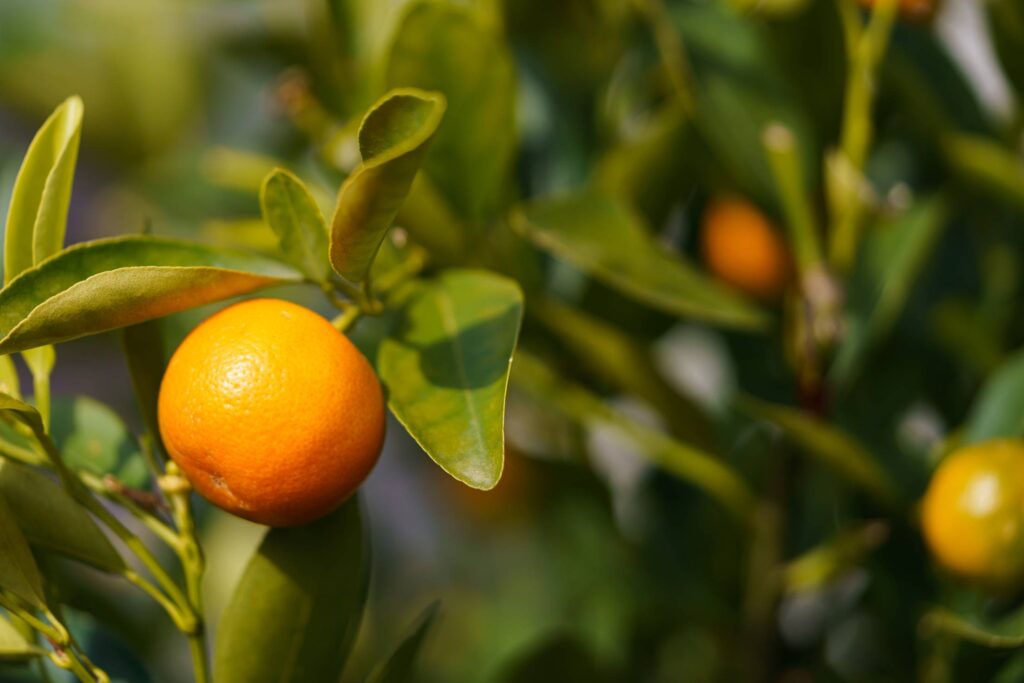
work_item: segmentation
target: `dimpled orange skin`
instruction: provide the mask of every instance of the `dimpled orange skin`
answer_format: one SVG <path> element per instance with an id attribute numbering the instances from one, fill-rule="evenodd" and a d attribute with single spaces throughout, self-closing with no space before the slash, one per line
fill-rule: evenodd
<path id="1" fill-rule="evenodd" d="M 998 439 L 961 448 L 950 455 L 942 462 L 933 476 L 923 501 L 922 524 L 925 538 L 936 560 L 951 572 L 992 588 L 1008 588 L 1020 585 L 1024 576 L 1024 441 L 1013 439 Z"/>
<path id="2" fill-rule="evenodd" d="M 288 526 L 309 523 L 333 510 L 360 486 L 376 463 L 384 440 L 385 418 L 383 394 L 373 369 L 357 348 L 322 317 L 301 306 L 277 299 L 254 299 L 227 307 L 197 326 L 181 344 L 170 361 L 160 389 L 158 411 L 160 430 L 167 450 L 201 495 L 225 510 L 245 519 L 272 526 Z"/>
<path id="3" fill-rule="evenodd" d="M 720 198 L 713 201 L 705 210 L 702 229 L 702 251 L 706 265 L 717 277 L 741 291 L 762 299 L 769 300 L 778 297 L 784 289 L 789 277 L 789 256 L 781 238 L 758 208 L 748 202 L 733 198 Z"/>

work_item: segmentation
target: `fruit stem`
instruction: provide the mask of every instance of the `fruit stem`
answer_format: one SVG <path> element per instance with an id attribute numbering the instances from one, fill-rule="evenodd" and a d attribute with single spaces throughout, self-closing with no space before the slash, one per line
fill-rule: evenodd
<path id="1" fill-rule="evenodd" d="M 887 48 L 898 9 L 898 0 L 880 0 L 875 4 L 866 27 L 861 27 L 849 10 L 843 11 L 846 0 L 841 0 L 840 10 L 844 21 L 848 68 L 841 136 L 841 145 L 830 172 L 838 175 L 829 186 L 836 196 L 831 197 L 834 223 L 830 253 L 832 264 L 838 271 L 847 272 L 852 268 L 855 259 L 860 226 L 864 205 L 864 183 L 862 174 L 873 131 L 871 113 L 875 92 L 876 69 Z"/>

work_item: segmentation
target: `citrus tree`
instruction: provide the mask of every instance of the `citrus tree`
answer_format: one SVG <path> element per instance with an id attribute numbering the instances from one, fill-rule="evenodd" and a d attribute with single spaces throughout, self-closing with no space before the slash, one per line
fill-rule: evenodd
<path id="1" fill-rule="evenodd" d="M 77 10 L 98 41 L 66 43 L 67 18 L 29 4 L 0 21 L 28 37 L 0 48 L 0 87 L 16 108 L 35 113 L 66 97 L 40 126 L 9 180 L 0 324 L 0 675 L 104 681 L 147 674 L 111 673 L 104 651 L 79 635 L 97 624 L 121 631 L 109 594 L 155 606 L 189 648 L 191 667 L 163 667 L 194 681 L 516 681 L 835 680 L 1023 680 L 1024 438 L 1018 225 L 1024 200 L 1020 142 L 1024 9 L 1012 0 L 986 2 L 996 72 L 1010 96 L 1002 114 L 981 102 L 931 25 L 937 7 L 926 0 L 809 0 L 496 2 L 309 0 L 304 18 L 262 14 L 258 4 L 149 2 L 127 10 L 112 3 Z M 401 637 L 367 646 L 371 509 L 401 505 L 359 493 L 382 451 L 404 435 L 440 469 L 444 504 L 484 530 L 451 532 L 475 570 L 467 582 L 514 584 L 509 602 L 479 600 L 473 585 L 452 587 L 451 631 L 434 634 L 444 655 L 418 655 L 441 610 L 419 590 L 415 618 Z M 121 415 L 93 397 L 50 394 L 63 344 L 93 335 L 119 349 L 129 373 L 135 415 Z M 210 506 L 266 527 L 211 630 L 202 585 L 215 542 L 202 534 Z M 67 245 L 81 149 L 124 169 L 123 193 L 146 207 L 110 200 L 121 226 Z M 200 139 L 182 160 L 191 111 L 230 118 L 229 134 Z M 263 147 L 237 144 L 255 99 L 272 112 Z M 260 97 L 200 87 L 235 70 L 260 86 Z M 73 81 L 40 77 L 55 59 Z"/>

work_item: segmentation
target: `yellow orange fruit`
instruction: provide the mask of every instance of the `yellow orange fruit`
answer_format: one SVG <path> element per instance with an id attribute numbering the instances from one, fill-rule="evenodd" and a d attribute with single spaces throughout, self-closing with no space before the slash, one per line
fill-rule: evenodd
<path id="1" fill-rule="evenodd" d="M 717 277 L 739 290 L 762 299 L 771 299 L 780 295 L 788 281 L 790 270 L 789 255 L 781 237 L 761 211 L 749 202 L 734 198 L 720 198 L 713 201 L 706 209 L 703 217 L 701 246 L 705 263 Z"/>
<path id="2" fill-rule="evenodd" d="M 934 473 L 923 502 L 922 525 L 925 538 L 936 560 L 948 570 L 965 578 L 995 587 L 1014 586 L 1024 578 L 1024 441 L 1013 439 L 998 439 L 961 448 L 947 457 Z"/>
<path id="3" fill-rule="evenodd" d="M 216 505 L 246 519 L 275 527 L 307 523 L 333 510 L 363 482 L 378 459 L 384 438 L 385 414 L 381 388 L 373 369 L 357 348 L 322 317 L 302 306 L 276 299 L 254 299 L 225 308 L 196 327 L 176 350 L 168 366 L 160 389 L 158 409 L 160 431 L 168 452 L 199 493 Z"/>

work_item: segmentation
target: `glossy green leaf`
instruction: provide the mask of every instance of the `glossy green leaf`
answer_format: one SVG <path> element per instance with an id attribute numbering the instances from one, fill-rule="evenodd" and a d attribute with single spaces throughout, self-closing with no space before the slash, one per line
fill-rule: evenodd
<path id="1" fill-rule="evenodd" d="M 515 282 L 487 271 L 449 270 L 435 280 L 415 284 L 406 292 L 396 327 L 381 343 L 377 355 L 377 369 L 386 387 L 391 411 L 432 459 L 455 478 L 477 489 L 490 489 L 500 480 L 504 459 L 504 413 L 510 363 L 516 344 L 522 316 L 523 294 Z"/>
<path id="2" fill-rule="evenodd" d="M 500 208 L 510 180 L 516 146 L 516 85 L 514 60 L 505 39 L 478 12 L 455 4 L 418 1 L 408 7 L 399 23 L 387 60 L 386 80 L 389 87 L 414 87 L 439 91 L 447 98 L 448 107 L 444 122 L 433 143 L 433 151 L 425 163 L 425 170 L 457 214 L 473 223 L 492 215 Z"/>
<path id="3" fill-rule="evenodd" d="M 26 540 L 16 523 L 12 512 L 4 498 L 0 496 L 0 589 L 10 593 L 34 608 L 45 609 L 45 602 L 42 577 Z"/>
<path id="4" fill-rule="evenodd" d="M 439 94 L 407 88 L 391 91 L 374 105 L 363 120 L 358 136 L 362 162 L 342 185 L 332 222 L 330 240 L 330 261 L 336 272 L 352 282 L 364 280 L 387 231 L 391 226 L 410 189 L 428 148 L 445 112 L 445 98 Z"/>
<path id="5" fill-rule="evenodd" d="M 0 393 L 4 393 L 12 396 L 16 398 L 21 398 L 20 384 L 13 357 L 9 356 L 0 356 Z"/>
<path id="6" fill-rule="evenodd" d="M 31 642 L 4 616 L 0 615 L 0 661 L 16 660 L 44 654 L 43 650 Z"/>
<path id="7" fill-rule="evenodd" d="M 366 683 L 408 683 L 415 680 L 414 671 L 415 661 L 424 641 L 438 614 L 440 603 L 435 601 L 423 611 L 413 629 L 405 637 L 388 659 L 375 668 L 368 678 Z"/>
<path id="8" fill-rule="evenodd" d="M 277 236 L 281 253 L 289 262 L 316 282 L 327 282 L 330 270 L 328 255 L 328 229 L 324 218 L 315 200 L 299 178 L 284 169 L 276 168 L 264 180 L 260 189 L 260 201 L 263 217 Z"/>
<path id="9" fill-rule="evenodd" d="M 144 236 L 128 236 L 77 244 L 22 274 L 0 292 L 0 353 L 8 353 L 76 338 L 133 324 L 270 286 L 300 280 L 299 274 L 284 264 L 261 256 L 207 247 L 182 241 Z"/>
<path id="10" fill-rule="evenodd" d="M 1006 359 L 986 381 L 970 409 L 963 428 L 963 438 L 965 443 L 972 443 L 999 437 L 1015 437 L 1024 436 L 1024 412 L 1020 409 L 1024 401 L 1024 351 L 1019 351 Z"/>
<path id="11" fill-rule="evenodd" d="M 124 560 L 84 508 L 53 480 L 33 468 L 13 462 L 0 460 L 0 497 L 6 499 L 14 519 L 30 543 L 59 553 L 107 571 L 120 572 L 125 568 Z"/>
<path id="12" fill-rule="evenodd" d="M 250 561 L 220 621 L 212 678 L 220 683 L 249 683 L 253 681 L 291 681 L 307 683 L 336 683 L 340 678 L 358 628 L 366 598 L 369 576 L 369 549 L 357 497 L 353 496 L 339 510 L 316 522 L 305 526 L 271 529 Z"/>
<path id="13" fill-rule="evenodd" d="M 742 329 L 761 328 L 767 324 L 767 317 L 759 308 L 698 271 L 681 256 L 661 247 L 645 228 L 640 218 L 622 204 L 604 195 L 593 193 L 531 202 L 521 207 L 514 217 L 513 226 L 538 246 L 569 262 L 597 279 L 654 308 L 669 313 Z"/>
<path id="14" fill-rule="evenodd" d="M 142 458 L 138 445 L 117 413 L 103 403 L 86 396 L 72 397 L 59 397 L 54 401 L 51 422 L 51 435 L 68 467 L 87 471 L 97 475 L 114 474 L 120 481 L 129 486 L 138 487 L 145 485 L 145 466 L 139 467 Z"/>
<path id="15" fill-rule="evenodd" d="M 862 261 L 854 279 L 847 323 L 847 332 L 832 369 L 830 379 L 840 385 L 848 381 L 872 346 L 882 341 L 896 323 L 946 224 L 946 207 L 941 199 L 933 198 L 919 202 L 910 210 L 896 220 L 879 225 L 865 237 Z"/>
<path id="16" fill-rule="evenodd" d="M 4 253 L 4 284 L 8 283 L 18 274 L 58 252 L 63 246 L 74 171 L 77 159 L 83 110 L 82 100 L 77 97 L 71 97 L 59 106 L 43 125 L 31 143 L 15 183 L 6 222 Z"/>
<path id="17" fill-rule="evenodd" d="M 163 337 L 159 321 L 152 320 L 127 327 L 122 330 L 121 341 L 137 402 L 146 426 L 150 434 L 159 439 L 159 428 L 157 414 L 157 405 L 160 386 L 167 362 Z"/>
<path id="18" fill-rule="evenodd" d="M 776 424 L 796 446 L 872 496 L 883 505 L 892 508 L 899 508 L 902 504 L 899 492 L 886 472 L 862 445 L 836 427 L 799 410 L 742 396 L 737 402 L 738 407 L 747 414 Z"/>

